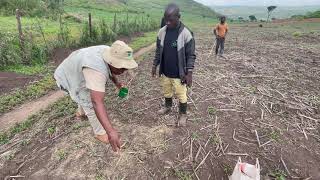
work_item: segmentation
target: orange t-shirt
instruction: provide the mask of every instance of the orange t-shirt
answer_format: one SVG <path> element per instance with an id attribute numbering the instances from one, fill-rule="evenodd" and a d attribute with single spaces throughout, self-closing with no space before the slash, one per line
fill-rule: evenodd
<path id="1" fill-rule="evenodd" d="M 215 29 L 217 33 L 217 35 L 221 37 L 225 37 L 225 35 L 228 30 L 228 24 L 226 23 L 222 24 L 220 23 L 216 25 Z"/>

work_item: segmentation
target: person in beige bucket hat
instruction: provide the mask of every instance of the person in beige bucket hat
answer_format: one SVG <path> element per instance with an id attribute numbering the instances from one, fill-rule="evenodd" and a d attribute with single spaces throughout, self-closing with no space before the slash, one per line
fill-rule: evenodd
<path id="1" fill-rule="evenodd" d="M 55 71 L 54 76 L 57 83 L 58 87 L 68 93 L 72 99 L 78 104 L 78 110 L 75 117 L 79 118 L 87 116 L 90 123 L 93 129 L 94 134 L 97 139 L 104 143 L 110 143 L 114 151 L 118 151 L 120 148 L 120 140 L 119 135 L 116 129 L 114 129 L 109 119 L 104 103 L 105 90 L 106 84 L 110 86 L 110 79 L 115 85 L 119 89 L 125 86 L 118 81 L 116 76 L 123 74 L 125 71 L 137 68 L 138 66 L 133 57 L 133 50 L 125 43 L 121 41 L 115 41 L 111 47 L 104 45 L 90 47 L 77 50 L 70 54 L 58 67 Z"/>

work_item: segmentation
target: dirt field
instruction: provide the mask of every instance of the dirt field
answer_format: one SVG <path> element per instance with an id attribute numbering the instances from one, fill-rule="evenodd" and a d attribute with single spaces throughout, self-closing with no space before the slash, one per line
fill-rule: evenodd
<path id="1" fill-rule="evenodd" d="M 117 93 L 114 87 L 108 86 L 106 101 L 110 117 L 122 136 L 122 150 L 120 154 L 113 153 L 110 147 L 99 143 L 92 136 L 91 128 L 86 120 L 76 122 L 72 116 L 76 106 L 68 99 L 64 99 L 47 110 L 34 117 L 36 122 L 30 131 L 16 135 L 10 143 L 0 147 L 0 179 L 12 176 L 21 176 L 27 179 L 169 179 L 227 179 L 227 175 L 231 173 L 240 155 L 245 162 L 254 163 L 258 157 L 262 168 L 262 179 L 273 179 L 285 176 L 289 179 L 320 179 L 320 42 L 319 30 L 315 33 L 306 33 L 314 30 L 302 24 L 300 30 L 305 33 L 297 38 L 292 34 L 298 30 L 288 26 L 279 26 L 278 24 L 261 27 L 242 25 L 233 25 L 226 44 L 226 59 L 210 56 L 213 42 L 210 28 L 194 29 L 197 45 L 197 60 L 193 87 L 189 92 L 189 125 L 185 128 L 176 128 L 170 125 L 177 114 L 177 105 L 172 113 L 163 117 L 155 115 L 161 104 L 161 94 L 158 80 L 150 77 L 151 62 L 155 53 L 147 54 L 140 63 L 139 71 L 130 88 L 130 99 L 120 100 L 116 98 Z M 312 25 L 315 29 L 319 29 L 319 25 Z"/>

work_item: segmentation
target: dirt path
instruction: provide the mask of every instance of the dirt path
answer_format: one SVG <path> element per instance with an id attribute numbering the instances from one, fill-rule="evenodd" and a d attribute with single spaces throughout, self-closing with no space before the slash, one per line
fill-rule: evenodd
<path id="1" fill-rule="evenodd" d="M 137 58 L 148 52 L 149 52 L 156 47 L 156 43 L 154 43 L 146 47 L 142 48 L 134 54 L 134 58 Z"/>
<path id="2" fill-rule="evenodd" d="M 25 120 L 30 116 L 37 113 L 41 110 L 46 108 L 51 104 L 55 102 L 59 99 L 63 97 L 64 95 L 63 91 L 54 91 L 40 98 L 24 104 L 18 108 L 1 116 L 0 117 L 0 131 L 5 131 L 9 129 L 17 123 L 23 122 Z"/>
<path id="3" fill-rule="evenodd" d="M 37 113 L 41 110 L 46 108 L 50 105 L 58 100 L 64 96 L 64 93 L 61 91 L 53 91 L 55 92 L 51 92 L 47 95 L 38 99 L 26 103 L 12 111 L 9 112 L 1 116 L 0 117 L 0 131 L 5 131 L 9 129 L 17 123 L 23 122 L 25 120 L 30 116 Z M 137 58 L 150 51 L 154 48 L 155 48 L 155 44 L 153 44 L 146 47 L 142 48 L 134 54 L 134 57 Z M 54 55 L 57 57 L 54 59 L 60 59 L 63 57 L 61 56 L 66 57 L 66 54 L 70 53 L 72 51 L 67 50 L 67 51 L 60 50 L 56 52 L 62 52 L 63 55 Z M 15 77 L 11 76 L 13 74 L 11 73 L 0 73 L 0 78 L 5 75 L 10 75 L 10 81 L 15 82 L 18 77 L 14 76 Z M 24 79 L 24 77 L 21 78 Z"/>

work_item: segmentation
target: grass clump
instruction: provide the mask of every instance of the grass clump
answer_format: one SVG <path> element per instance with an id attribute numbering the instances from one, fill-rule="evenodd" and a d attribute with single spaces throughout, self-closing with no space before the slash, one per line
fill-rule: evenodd
<path id="1" fill-rule="evenodd" d="M 292 35 L 295 37 L 301 37 L 302 35 L 302 33 L 300 32 L 294 32 Z"/>
<path id="2" fill-rule="evenodd" d="M 140 37 L 133 39 L 133 41 L 129 44 L 131 48 L 135 51 L 139 50 L 141 48 L 151 44 L 155 42 L 157 36 L 157 32 L 155 31 L 151 31 L 153 32 L 144 33 L 144 35 Z"/>
<path id="3" fill-rule="evenodd" d="M 20 74 L 29 75 L 42 74 L 48 71 L 48 67 L 46 65 L 42 64 L 36 64 L 31 66 L 27 66 L 19 64 L 15 64 L 17 65 L 11 65 L 4 68 L 1 68 L 0 70 L 4 71 L 13 72 Z"/>
<path id="4" fill-rule="evenodd" d="M 192 174 L 188 172 L 180 170 L 176 170 L 178 171 L 175 171 L 175 176 L 180 180 L 192 180 Z"/>
<path id="5" fill-rule="evenodd" d="M 59 161 L 66 159 L 67 155 L 67 152 L 65 150 L 61 149 L 57 151 L 57 156 Z"/>

